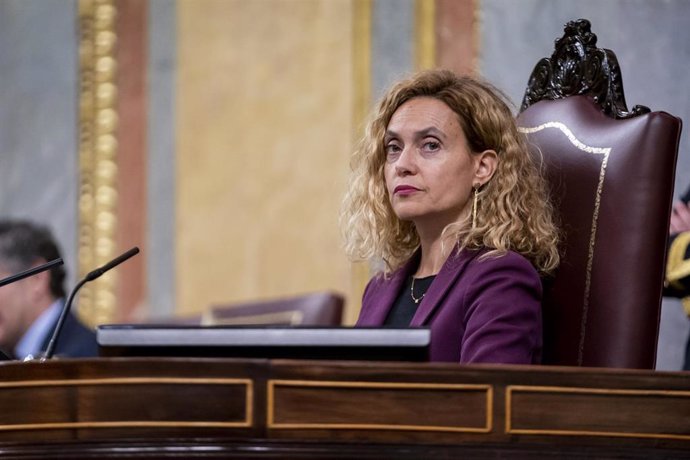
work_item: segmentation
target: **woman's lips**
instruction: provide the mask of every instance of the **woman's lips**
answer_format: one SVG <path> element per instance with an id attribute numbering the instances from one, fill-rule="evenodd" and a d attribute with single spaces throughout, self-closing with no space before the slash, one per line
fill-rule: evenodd
<path id="1" fill-rule="evenodd" d="M 421 190 L 413 186 L 407 185 L 400 185 L 394 188 L 394 194 L 406 196 L 414 193 L 419 191 Z"/>

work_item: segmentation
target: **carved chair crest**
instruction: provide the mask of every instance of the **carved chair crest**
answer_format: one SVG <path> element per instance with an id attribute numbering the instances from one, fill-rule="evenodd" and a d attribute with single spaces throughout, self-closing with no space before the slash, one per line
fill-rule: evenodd
<path id="1" fill-rule="evenodd" d="M 648 107 L 637 105 L 628 111 L 624 96 L 621 72 L 616 56 L 611 50 L 596 47 L 597 37 L 590 29 L 590 22 L 585 19 L 567 22 L 564 28 L 564 35 L 555 41 L 555 50 L 550 58 L 542 58 L 536 65 L 530 77 L 520 111 L 541 100 L 546 99 L 553 100 L 575 95 L 589 95 L 599 105 L 604 113 L 613 118 L 628 118 L 651 112 Z"/>

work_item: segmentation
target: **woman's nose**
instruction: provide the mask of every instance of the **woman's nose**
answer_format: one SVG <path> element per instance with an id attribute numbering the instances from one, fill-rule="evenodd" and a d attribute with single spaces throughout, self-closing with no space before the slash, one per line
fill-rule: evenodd
<path id="1" fill-rule="evenodd" d="M 406 175 L 413 174 L 416 170 L 416 164 L 413 149 L 409 148 L 405 148 L 400 154 L 396 162 L 395 166 L 395 170 L 398 175 Z"/>

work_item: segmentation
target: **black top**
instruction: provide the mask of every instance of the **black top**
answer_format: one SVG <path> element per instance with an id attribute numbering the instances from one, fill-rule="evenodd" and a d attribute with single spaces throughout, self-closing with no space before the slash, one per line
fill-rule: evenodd
<path id="1" fill-rule="evenodd" d="M 383 326 L 396 327 L 408 327 L 421 301 L 436 275 L 432 275 L 424 278 L 415 278 L 411 276 L 404 285 L 387 317 Z M 412 282 L 414 279 L 414 289 L 412 289 Z"/>

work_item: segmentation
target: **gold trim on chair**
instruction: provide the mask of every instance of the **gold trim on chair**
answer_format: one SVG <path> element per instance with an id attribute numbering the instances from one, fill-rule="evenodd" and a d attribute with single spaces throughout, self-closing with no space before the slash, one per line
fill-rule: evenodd
<path id="1" fill-rule="evenodd" d="M 601 200 L 608 161 L 611 151 L 611 147 L 595 147 L 589 146 L 580 141 L 564 123 L 552 121 L 533 127 L 518 127 L 519 131 L 525 134 L 532 134 L 548 128 L 554 128 L 559 130 L 567 137 L 571 144 L 580 150 L 595 155 L 603 155 L 603 160 L 601 164 L 596 193 L 590 233 L 585 280 L 585 288 L 583 302 L 583 312 L 580 329 L 580 341 L 578 351 L 578 364 L 581 365 L 583 360 L 590 292 L 591 288 L 591 276 L 595 247 L 595 243 Z"/>
<path id="2" fill-rule="evenodd" d="M 297 310 L 288 310 L 280 312 L 273 312 L 260 314 L 242 315 L 224 317 L 216 315 L 211 309 L 202 315 L 201 324 L 205 326 L 232 325 L 298 325 L 302 324 L 304 316 L 304 312 Z"/>
<path id="3" fill-rule="evenodd" d="M 80 55 L 79 70 L 80 91 L 79 138 L 79 271 L 80 277 L 113 258 L 116 248 L 115 235 L 117 227 L 117 140 L 115 134 L 118 123 L 118 115 L 116 109 L 117 92 L 116 81 L 117 63 L 115 57 L 117 39 L 115 27 L 117 13 L 114 0 L 79 0 Z M 113 271 L 88 284 L 80 292 L 79 315 L 90 325 L 108 322 L 113 319 L 116 307 L 115 290 L 115 275 Z"/>

